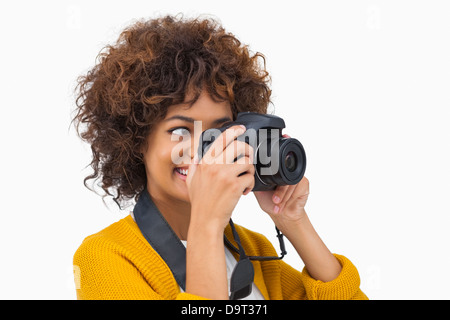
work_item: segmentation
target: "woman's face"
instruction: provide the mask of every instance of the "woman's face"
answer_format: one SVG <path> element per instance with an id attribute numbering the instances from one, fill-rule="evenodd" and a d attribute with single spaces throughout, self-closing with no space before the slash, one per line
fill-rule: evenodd
<path id="1" fill-rule="evenodd" d="M 189 202 L 189 196 L 185 181 L 186 177 L 186 172 L 198 147 L 198 143 L 201 132 L 210 128 L 217 128 L 233 119 L 230 103 L 226 101 L 216 103 L 204 89 L 197 101 L 190 107 L 186 104 L 172 105 L 168 110 L 166 117 L 155 126 L 147 139 L 148 147 L 144 154 L 147 179 L 147 187 L 152 197 L 160 200 Z"/>

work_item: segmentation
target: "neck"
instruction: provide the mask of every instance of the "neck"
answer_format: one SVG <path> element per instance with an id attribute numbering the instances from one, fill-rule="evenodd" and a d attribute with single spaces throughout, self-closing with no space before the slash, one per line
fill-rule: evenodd
<path id="1" fill-rule="evenodd" d="M 188 228 L 189 228 L 191 207 L 190 203 L 178 200 L 172 199 L 167 199 L 160 196 L 154 195 L 150 192 L 149 193 L 151 198 L 154 203 L 170 226 L 180 240 L 187 240 Z"/>

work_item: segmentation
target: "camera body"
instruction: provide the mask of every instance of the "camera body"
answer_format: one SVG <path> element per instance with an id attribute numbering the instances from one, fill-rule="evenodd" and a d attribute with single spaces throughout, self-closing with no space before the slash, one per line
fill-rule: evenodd
<path id="1" fill-rule="evenodd" d="M 302 179 L 306 169 L 306 157 L 304 149 L 302 145 L 297 139 L 291 138 L 284 138 L 282 135 L 282 129 L 286 127 L 283 119 L 277 116 L 250 112 L 240 112 L 235 121 L 226 124 L 220 128 L 216 129 L 208 129 L 201 134 L 198 152 L 198 159 L 202 158 L 216 138 L 229 127 L 242 124 L 247 128 L 246 132 L 238 137 L 237 140 L 243 141 L 252 146 L 254 152 L 255 178 L 255 184 L 252 191 L 261 191 L 272 190 L 281 185 L 293 185 L 298 183 Z"/>

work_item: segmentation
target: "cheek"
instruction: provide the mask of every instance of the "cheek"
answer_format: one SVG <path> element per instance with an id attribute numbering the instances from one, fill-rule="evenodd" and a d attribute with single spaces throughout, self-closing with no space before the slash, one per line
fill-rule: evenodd
<path id="1" fill-rule="evenodd" d="M 179 166 L 181 164 L 189 164 L 191 159 L 190 155 L 192 146 L 189 137 L 180 138 L 179 141 L 165 141 L 165 143 L 160 142 L 150 145 L 147 153 L 145 159 L 147 170 L 153 175 L 166 175 L 168 171 L 172 171 L 175 166 Z"/>
<path id="2" fill-rule="evenodd" d="M 172 167 L 173 165 L 171 157 L 171 149 L 169 148 L 161 148 L 158 150 L 154 150 L 151 157 L 150 157 L 148 162 L 147 160 L 147 165 L 154 168 L 154 169 L 158 170 L 157 168 L 161 169 L 164 167 Z"/>
<path id="3" fill-rule="evenodd" d="M 170 158 L 171 162 L 173 166 L 178 166 L 182 164 L 190 164 L 191 154 L 191 139 L 188 137 L 180 137 L 179 141 L 173 141 L 169 149 L 164 154 L 164 158 Z"/>
<path id="4" fill-rule="evenodd" d="M 148 150 L 145 156 L 145 164 L 147 171 L 154 177 L 168 174 L 167 173 L 167 170 L 173 167 L 171 159 L 171 147 L 166 145 L 166 146 L 159 144 L 160 145 L 154 144 L 156 145 L 149 146 Z"/>

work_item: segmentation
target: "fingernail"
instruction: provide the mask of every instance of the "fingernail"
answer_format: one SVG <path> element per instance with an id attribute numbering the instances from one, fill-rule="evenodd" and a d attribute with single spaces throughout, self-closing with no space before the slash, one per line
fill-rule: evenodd
<path id="1" fill-rule="evenodd" d="M 274 195 L 273 200 L 275 203 L 279 203 L 281 199 L 277 196 L 275 196 Z"/>
<path id="2" fill-rule="evenodd" d="M 274 209 L 273 210 L 276 215 L 278 213 L 280 208 L 278 206 L 274 206 Z"/>

